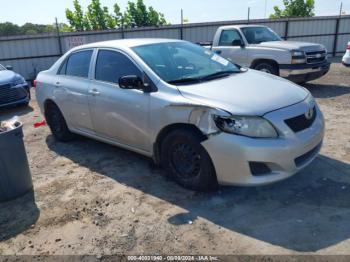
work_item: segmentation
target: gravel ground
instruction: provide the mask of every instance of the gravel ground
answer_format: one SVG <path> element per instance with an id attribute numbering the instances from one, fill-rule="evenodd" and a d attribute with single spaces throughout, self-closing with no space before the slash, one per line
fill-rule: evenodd
<path id="1" fill-rule="evenodd" d="M 13 201 L 0 204 L 0 254 L 33 254 L 37 255 L 82 254 L 106 255 L 119 253 L 136 254 L 283 254 L 350 254 L 350 70 L 336 62 L 328 75 L 305 86 L 316 98 L 325 116 L 327 125 L 325 141 L 321 153 L 309 167 L 288 180 L 269 186 L 253 188 L 225 187 L 214 193 L 198 193 L 186 190 L 167 180 L 162 170 L 153 166 L 149 160 L 137 154 L 91 140 L 82 138 L 68 144 L 59 143 L 54 140 L 47 127 L 33 128 L 33 123 L 40 121 L 42 117 L 34 99 L 29 108 L 15 108 L 0 111 L 0 119 L 5 119 L 18 114 L 24 123 L 25 142 L 34 184 L 34 192 Z"/>

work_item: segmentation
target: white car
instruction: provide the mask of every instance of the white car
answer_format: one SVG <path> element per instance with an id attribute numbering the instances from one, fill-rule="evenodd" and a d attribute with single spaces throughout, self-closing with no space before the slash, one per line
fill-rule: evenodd
<path id="1" fill-rule="evenodd" d="M 343 57 L 342 62 L 345 66 L 350 67 L 350 42 L 348 42 L 348 43 L 345 55 Z"/>

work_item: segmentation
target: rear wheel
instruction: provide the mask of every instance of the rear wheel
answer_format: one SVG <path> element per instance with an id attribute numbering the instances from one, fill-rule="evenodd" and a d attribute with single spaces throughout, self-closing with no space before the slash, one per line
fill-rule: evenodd
<path id="1" fill-rule="evenodd" d="M 184 187 L 189 189 L 201 191 L 206 191 L 215 189 L 218 185 L 214 167 L 209 155 L 201 144 L 201 140 L 196 133 L 190 130 L 182 129 L 178 130 L 175 130 L 168 134 L 161 145 L 161 159 L 162 165 L 170 176 L 179 184 Z"/>
<path id="2" fill-rule="evenodd" d="M 47 107 L 45 111 L 45 115 L 47 123 L 49 126 L 52 133 L 57 140 L 62 142 L 66 142 L 70 141 L 74 138 L 74 134 L 70 132 L 68 128 L 65 120 L 60 110 L 56 104 L 50 103 Z"/>
<path id="3" fill-rule="evenodd" d="M 272 63 L 266 62 L 262 62 L 255 65 L 254 69 L 260 71 L 267 73 L 273 74 L 274 75 L 278 75 L 278 67 Z"/>

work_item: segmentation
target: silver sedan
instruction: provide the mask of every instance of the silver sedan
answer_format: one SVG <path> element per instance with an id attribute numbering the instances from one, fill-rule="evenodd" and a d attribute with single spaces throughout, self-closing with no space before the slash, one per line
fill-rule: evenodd
<path id="1" fill-rule="evenodd" d="M 185 41 L 161 39 L 129 39 L 88 44 L 71 50 L 58 60 L 49 70 L 41 72 L 37 78 L 36 94 L 39 105 L 55 138 L 60 141 L 67 142 L 74 138 L 76 133 L 134 151 L 152 158 L 157 164 L 161 164 L 172 178 L 185 187 L 197 190 L 207 190 L 215 188 L 218 184 L 235 185 L 263 185 L 284 179 L 294 174 L 309 164 L 317 155 L 321 147 L 324 134 L 324 119 L 312 95 L 305 89 L 284 79 L 261 72 L 242 68 L 210 51 Z"/>

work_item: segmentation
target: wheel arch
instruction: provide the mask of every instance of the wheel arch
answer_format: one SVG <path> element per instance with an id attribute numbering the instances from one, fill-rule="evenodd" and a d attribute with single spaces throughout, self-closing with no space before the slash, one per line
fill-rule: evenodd
<path id="1" fill-rule="evenodd" d="M 43 105 L 44 113 L 43 111 L 46 121 L 47 119 L 47 110 L 50 105 L 56 106 L 61 113 L 67 124 L 69 127 L 69 122 L 68 124 L 66 116 L 64 112 L 65 111 L 62 111 L 58 104 L 52 99 L 51 98 L 47 98 L 44 102 Z"/>
<path id="2" fill-rule="evenodd" d="M 273 65 L 276 66 L 276 67 L 279 73 L 279 65 L 277 61 L 273 59 L 262 58 L 258 58 L 254 60 L 253 60 L 251 64 L 250 68 L 254 69 L 258 64 L 263 63 L 268 63 Z"/>
<path id="3" fill-rule="evenodd" d="M 159 164 L 160 162 L 161 150 L 161 146 L 162 142 L 167 135 L 175 130 L 180 130 L 178 129 L 194 131 L 193 132 L 199 137 L 201 141 L 205 141 L 208 138 L 196 125 L 187 123 L 174 123 L 176 124 L 171 124 L 164 127 L 159 132 L 153 145 L 153 158 L 156 164 Z"/>
<path id="4" fill-rule="evenodd" d="M 44 115 L 46 116 L 48 107 L 51 105 L 53 105 L 57 107 L 59 106 L 51 99 L 49 98 L 45 100 L 44 103 L 44 108 L 43 106 L 44 111 Z"/>

